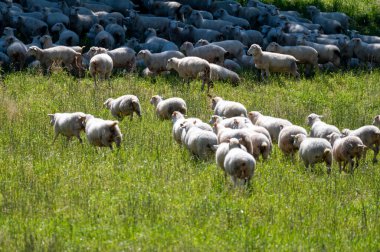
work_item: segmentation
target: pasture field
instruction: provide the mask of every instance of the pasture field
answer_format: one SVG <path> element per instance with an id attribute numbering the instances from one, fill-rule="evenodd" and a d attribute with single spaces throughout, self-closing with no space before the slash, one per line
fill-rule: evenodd
<path id="1" fill-rule="evenodd" d="M 212 113 L 206 92 L 200 92 L 200 81 L 192 81 L 190 88 L 182 84 L 179 78 L 173 75 L 157 78 L 156 82 L 130 74 L 112 77 L 112 90 L 105 81 L 95 91 L 90 77 L 78 80 L 58 70 L 49 77 L 30 72 L 13 73 L 6 75 L 0 87 L 0 251 L 7 251 L 82 251 L 86 250 L 95 251 L 251 251 L 255 250 L 284 251 L 374 251 L 380 249 L 380 165 L 371 163 L 373 155 L 372 150 L 353 175 L 340 174 L 335 163 L 329 177 L 323 165 L 317 165 L 314 172 L 306 171 L 298 156 L 294 164 L 275 147 L 268 161 L 258 161 L 256 171 L 249 188 L 234 188 L 230 180 L 225 181 L 223 173 L 216 165 L 213 156 L 208 162 L 193 159 L 186 150 L 175 143 L 171 135 L 172 122 L 158 120 L 149 99 L 152 95 L 181 96 L 188 102 L 188 115 L 208 121 Z M 286 76 L 272 76 L 268 82 L 258 82 L 256 74 L 248 71 L 242 73 L 243 81 L 237 88 L 217 81 L 210 94 L 243 103 L 250 110 L 258 110 L 265 114 L 287 118 L 295 124 L 306 127 L 306 116 L 313 112 L 325 115 L 325 121 L 342 128 L 354 128 L 371 123 L 374 116 L 380 113 L 380 70 L 360 71 L 317 75 L 310 79 L 303 78 L 298 82 Z M 53 129 L 49 123 L 48 113 L 81 111 L 112 120 L 110 113 L 102 105 L 108 97 L 117 97 L 125 94 L 135 94 L 140 98 L 144 118 L 125 119 L 119 124 L 124 138 L 120 150 L 97 149 L 89 145 L 83 133 L 84 145 L 75 140 L 68 143 L 61 135 L 53 145 Z"/>

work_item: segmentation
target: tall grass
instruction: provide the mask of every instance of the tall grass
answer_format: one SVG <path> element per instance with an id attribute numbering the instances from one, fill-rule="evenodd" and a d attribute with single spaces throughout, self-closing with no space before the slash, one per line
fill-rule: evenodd
<path id="1" fill-rule="evenodd" d="M 306 171 L 298 159 L 293 163 L 275 147 L 268 161 L 259 161 L 251 186 L 247 189 L 234 188 L 229 180 L 225 181 L 223 174 L 212 159 L 205 161 L 196 160 L 183 148 L 177 145 L 171 137 L 171 121 L 159 121 L 149 100 L 152 95 L 181 96 L 187 101 L 190 116 L 196 116 L 207 121 L 212 113 L 209 107 L 209 99 L 204 92 L 200 92 L 200 81 L 194 81 L 188 89 L 176 76 L 160 77 L 155 82 L 132 75 L 119 76 L 112 79 L 112 90 L 104 82 L 95 91 L 90 78 L 78 80 L 59 71 L 48 77 L 33 73 L 23 72 L 6 75 L 0 91 L 0 217 L 0 250 L 9 251 L 22 250 L 53 251 L 72 250 L 76 251 L 155 250 L 308 250 L 371 251 L 379 249 L 379 215 L 380 177 L 379 166 L 371 163 L 373 153 L 369 154 L 354 175 L 339 174 L 335 164 L 331 176 L 327 176 L 324 165 L 318 165 L 314 172 Z M 371 123 L 372 119 L 380 110 L 380 104 L 378 100 L 380 71 L 371 72 L 351 72 L 319 75 L 296 82 L 284 76 L 273 76 L 268 82 L 258 82 L 255 73 L 242 72 L 243 83 L 235 89 L 227 84 L 217 82 L 211 94 L 242 102 L 250 110 L 259 110 L 266 114 L 284 117 L 296 124 L 306 127 L 306 116 L 313 112 L 325 115 L 325 120 L 342 128 L 354 128 Z M 136 94 L 140 99 L 143 111 L 143 119 L 123 120 L 120 125 L 124 139 L 120 150 L 96 149 L 85 141 L 81 146 L 77 140 L 68 143 L 62 136 L 52 145 L 53 132 L 47 113 L 82 111 L 103 118 L 113 118 L 101 104 L 108 98 L 124 94 Z"/>

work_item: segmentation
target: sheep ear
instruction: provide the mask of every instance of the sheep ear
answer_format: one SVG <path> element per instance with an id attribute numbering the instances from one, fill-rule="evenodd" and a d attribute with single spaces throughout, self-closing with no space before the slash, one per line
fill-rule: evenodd
<path id="1" fill-rule="evenodd" d="M 53 118 L 55 114 L 48 114 L 48 116 L 52 118 L 52 116 Z"/>

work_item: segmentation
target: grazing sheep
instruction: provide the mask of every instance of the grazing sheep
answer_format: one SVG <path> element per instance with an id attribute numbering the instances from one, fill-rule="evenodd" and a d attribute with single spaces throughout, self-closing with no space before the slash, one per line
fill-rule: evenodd
<path id="1" fill-rule="evenodd" d="M 235 141 L 230 139 L 229 147 L 230 149 L 226 156 L 225 155 L 224 166 L 225 172 L 230 175 L 236 187 L 238 184 L 238 179 L 244 180 L 244 183 L 248 185 L 254 173 L 255 168 L 256 164 L 254 157 L 242 149 L 240 148 L 240 144 Z"/>
<path id="2" fill-rule="evenodd" d="M 86 116 L 87 115 L 81 112 L 75 112 L 73 113 L 63 113 L 47 114 L 50 118 L 50 124 L 55 127 L 54 128 L 55 136 L 54 135 L 53 143 L 55 142 L 59 134 L 60 134 L 67 137 L 67 140 L 70 140 L 73 136 L 77 137 L 80 143 L 82 143 L 82 140 L 80 136 L 80 131 L 85 129 L 83 125 L 83 121 L 85 120 Z"/>
<path id="3" fill-rule="evenodd" d="M 281 150 L 283 154 L 288 155 L 289 155 L 293 158 L 298 149 L 298 148 L 299 147 L 294 145 L 294 139 L 293 135 L 302 134 L 307 135 L 307 131 L 302 127 L 295 125 L 290 125 L 282 128 L 279 134 L 278 145 L 279 149 Z"/>
<path id="4" fill-rule="evenodd" d="M 125 47 L 121 47 L 111 50 L 107 50 L 106 48 L 98 47 L 91 47 L 87 55 L 90 59 L 95 55 L 97 54 L 104 53 L 108 54 L 112 59 L 113 65 L 113 69 L 129 69 L 127 70 L 132 71 L 135 69 L 136 65 L 136 60 L 135 53 L 131 48 L 124 46 Z"/>
<path id="5" fill-rule="evenodd" d="M 345 136 L 356 136 L 360 138 L 365 146 L 372 149 L 374 152 L 373 163 L 377 163 L 378 162 L 377 157 L 378 151 L 379 153 L 380 139 L 380 130 L 376 126 L 370 125 L 365 125 L 355 130 L 343 129 L 342 131 L 342 135 Z M 366 150 L 363 156 L 365 160 L 366 154 Z"/>
<path id="6" fill-rule="evenodd" d="M 133 95 L 124 95 L 115 99 L 111 98 L 108 98 L 104 103 L 105 106 L 110 110 L 112 115 L 118 119 L 119 121 L 123 120 L 124 116 L 130 116 L 130 120 L 134 119 L 133 118 L 133 113 L 136 113 L 141 119 L 141 108 L 139 100 L 137 96 Z"/>
<path id="7" fill-rule="evenodd" d="M 225 179 L 227 176 L 227 174 L 224 167 L 224 161 L 226 156 L 230 150 L 230 146 L 230 143 L 233 143 L 233 145 L 231 145 L 232 146 L 239 148 L 240 148 L 246 151 L 246 149 L 242 143 L 241 145 L 239 140 L 235 138 L 231 138 L 229 141 L 229 142 L 224 142 L 219 144 L 214 147 L 216 147 L 216 151 L 215 155 L 216 163 L 223 171 L 225 175 Z"/>
<path id="8" fill-rule="evenodd" d="M 214 30 L 210 29 L 198 28 L 192 25 L 187 25 L 183 28 L 183 32 L 182 32 L 184 40 L 186 40 L 181 43 L 182 44 L 187 41 L 191 42 L 195 42 L 200 40 L 201 39 L 208 40 L 206 41 L 213 42 L 220 41 L 223 39 L 223 35 L 221 32 Z"/>
<path id="9" fill-rule="evenodd" d="M 303 161 L 307 170 L 310 164 L 313 170 L 315 164 L 318 163 L 325 162 L 327 167 L 327 173 L 330 175 L 333 156 L 332 153 L 332 147 L 330 143 L 325 139 L 321 138 L 317 138 L 307 137 L 304 133 L 300 133 L 292 136 L 294 139 L 294 144 L 299 150 L 299 156 Z"/>
<path id="10" fill-rule="evenodd" d="M 290 55 L 294 56 L 299 62 L 299 64 L 306 64 L 310 65 L 314 67 L 314 69 L 318 69 L 318 52 L 313 48 L 309 46 L 281 46 L 277 43 L 276 42 L 272 42 L 267 46 L 266 51 L 271 52 Z"/>
<path id="11" fill-rule="evenodd" d="M 110 86 L 110 77 L 112 73 L 113 67 L 113 61 L 111 57 L 108 54 L 104 53 L 99 53 L 101 54 L 97 54 L 91 58 L 89 65 L 89 70 L 91 75 L 94 80 L 94 87 L 96 87 L 97 79 L 103 80 L 107 79 Z"/>
<path id="12" fill-rule="evenodd" d="M 232 101 L 224 100 L 220 97 L 214 97 L 213 96 L 212 101 L 211 109 L 214 110 L 214 115 L 216 115 L 228 118 L 236 116 L 243 116 L 247 117 L 247 111 L 245 107 L 241 103 Z"/>
<path id="13" fill-rule="evenodd" d="M 354 164 L 356 169 L 359 165 L 359 161 L 363 153 L 367 147 L 363 143 L 359 137 L 350 135 L 342 138 L 341 137 L 340 133 L 335 133 L 335 132 L 328 135 L 328 138 L 333 147 L 333 154 L 334 160 L 338 162 L 340 173 L 346 166 L 348 162 L 350 166 L 350 172 L 353 173 L 354 169 Z M 356 164 L 353 159 L 355 158 Z M 342 165 L 343 162 L 343 167 Z"/>
<path id="14" fill-rule="evenodd" d="M 188 56 L 198 57 L 206 60 L 210 63 L 215 63 L 221 65 L 223 64 L 225 55 L 227 54 L 227 51 L 223 48 L 219 46 L 213 45 L 206 45 L 198 47 L 194 47 L 192 43 L 190 42 L 186 42 L 181 45 L 180 50 L 182 51 Z"/>
<path id="15" fill-rule="evenodd" d="M 210 80 L 210 76 L 211 68 L 207 60 L 197 57 L 193 57 L 185 57 L 181 59 L 175 58 L 177 57 L 170 58 L 167 62 L 166 68 L 169 70 L 174 69 L 178 73 L 180 77 L 184 78 L 189 85 L 190 78 L 197 78 L 201 74 L 203 80 L 201 88 L 203 92 L 205 83 L 207 82 L 207 90 L 209 93 L 209 90 L 212 85 L 212 81 Z"/>
<path id="16" fill-rule="evenodd" d="M 209 29 L 215 30 L 221 32 L 222 32 L 223 27 L 227 25 L 233 25 L 231 22 L 223 20 L 212 20 L 204 19 L 202 15 L 199 11 L 193 10 L 188 20 L 187 21 L 191 24 L 198 28 Z"/>
<path id="17" fill-rule="evenodd" d="M 244 28 L 245 29 L 251 28 L 250 27 L 250 23 L 245 19 L 230 15 L 228 13 L 225 9 L 217 9 L 213 14 L 215 19 L 223 20 L 231 22 L 234 26 L 239 26 Z"/>
<path id="18" fill-rule="evenodd" d="M 178 111 L 174 111 L 172 114 L 172 120 L 173 126 L 172 131 L 172 135 L 174 139 L 178 144 L 182 144 L 182 134 L 183 128 L 181 127 L 181 123 L 182 123 L 186 120 L 194 122 L 196 122 L 196 124 L 202 123 L 202 121 L 200 119 L 196 118 L 189 118 L 185 119 L 185 117 L 182 113 Z"/>
<path id="19" fill-rule="evenodd" d="M 105 120 L 98 118 L 96 118 L 92 115 L 87 114 L 84 122 L 86 135 L 89 142 L 92 145 L 100 147 L 108 147 L 112 150 L 112 144 L 114 141 L 116 145 L 119 149 L 122 139 L 122 134 L 118 125 L 118 121 Z"/>
<path id="20" fill-rule="evenodd" d="M 233 58 L 239 58 L 246 53 L 244 51 L 245 47 L 244 44 L 243 44 L 238 40 L 226 40 L 209 43 L 207 40 L 201 39 L 200 40 L 199 39 L 195 45 L 195 47 L 197 47 L 207 45 L 214 45 L 219 46 L 226 50 L 228 52 L 228 56 Z"/>
<path id="21" fill-rule="evenodd" d="M 184 139 L 184 144 L 191 154 L 199 158 L 204 160 L 210 158 L 212 153 L 214 152 L 214 147 L 217 143 L 217 136 L 211 131 L 203 130 L 195 126 L 196 122 L 190 121 L 185 121 L 181 123 L 181 127 L 185 130 L 186 134 L 185 141 Z"/>
<path id="22" fill-rule="evenodd" d="M 280 132 L 282 128 L 292 125 L 293 124 L 289 121 L 285 119 L 275 117 L 267 116 L 262 115 L 260 112 L 256 111 L 252 111 L 248 113 L 248 117 L 254 125 L 262 126 L 268 130 L 270 134 L 271 140 L 276 143 L 278 142 Z"/>
<path id="23" fill-rule="evenodd" d="M 159 53 L 152 53 L 148 50 L 141 50 L 137 55 L 137 59 L 142 59 L 151 72 L 155 74 L 158 74 L 167 70 L 166 66 L 169 59 L 174 57 L 180 59 L 185 57 L 181 52 L 177 51 L 166 51 Z"/>
<path id="24" fill-rule="evenodd" d="M 212 81 L 218 81 L 216 80 L 224 81 L 228 81 L 232 83 L 233 85 L 237 85 L 240 81 L 240 78 L 238 74 L 224 67 L 220 66 L 216 64 L 210 63 L 211 75 L 210 74 L 211 80 Z"/>
<path id="25" fill-rule="evenodd" d="M 261 69 L 261 76 L 263 80 L 265 73 L 269 78 L 270 71 L 277 72 L 284 72 L 292 74 L 295 78 L 299 79 L 299 74 L 297 71 L 297 61 L 295 57 L 289 55 L 277 54 L 279 53 L 263 52 L 260 46 L 256 44 L 252 44 L 247 53 L 248 55 L 252 55 L 254 60 L 255 66 L 257 69 Z"/>
<path id="26" fill-rule="evenodd" d="M 178 111 L 183 114 L 187 114 L 187 107 L 186 103 L 182 98 L 176 97 L 169 98 L 164 100 L 161 96 L 157 95 L 151 97 L 150 102 L 151 104 L 155 106 L 157 116 L 161 119 L 170 119 L 174 111 Z"/>
<path id="27" fill-rule="evenodd" d="M 225 59 L 223 65 L 225 68 L 231 71 L 236 72 L 241 71 L 242 68 L 241 67 L 238 63 L 233 60 L 227 59 Z"/>
<path id="28" fill-rule="evenodd" d="M 310 137 L 324 138 L 328 140 L 328 135 L 329 135 L 335 132 L 336 133 L 340 135 L 340 131 L 339 130 L 336 126 L 328 124 L 320 120 L 324 117 L 323 116 L 312 113 L 307 117 L 308 123 L 308 124 L 311 128 L 310 135 Z"/>

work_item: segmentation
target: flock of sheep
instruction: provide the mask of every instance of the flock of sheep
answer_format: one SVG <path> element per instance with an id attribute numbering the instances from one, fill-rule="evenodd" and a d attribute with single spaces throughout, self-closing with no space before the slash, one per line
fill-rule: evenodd
<path id="1" fill-rule="evenodd" d="M 2 0 L 0 4 L 0 29 L 2 33 L 0 40 L 0 66 L 6 70 L 38 67 L 48 74 L 53 65 L 63 66 L 71 73 L 80 77 L 88 70 L 97 86 L 98 80 L 109 80 L 115 69 L 133 71 L 140 68 L 143 76 L 154 76 L 174 70 L 187 84 L 193 79 L 202 78 L 202 91 L 207 83 L 208 91 L 215 81 L 227 81 L 235 85 L 241 81 L 238 73 L 242 68 L 259 69 L 264 80 L 272 72 L 288 73 L 299 79 L 299 64 L 305 64 L 305 72 L 308 76 L 322 67 L 331 68 L 357 66 L 361 64 L 374 65 L 380 63 L 380 37 L 363 35 L 349 29 L 349 17 L 342 12 L 322 12 L 313 5 L 306 8 L 311 19 L 303 18 L 297 11 L 281 11 L 275 6 L 255 0 L 248 0 L 246 7 L 233 0 L 217 1 L 207 0 L 203 1 L 189 0 L 166 1 L 162 0 L 121 1 L 113 0 L 67 0 L 63 1 L 27 0 L 16 1 Z M 159 118 L 173 120 L 173 139 L 188 149 L 190 153 L 201 159 L 207 159 L 215 155 L 216 162 L 226 175 L 230 175 L 235 185 L 242 181 L 249 183 L 254 173 L 256 162 L 260 157 L 265 160 L 269 157 L 275 143 L 285 155 L 293 156 L 297 151 L 307 168 L 319 162 L 325 162 L 329 174 L 333 159 L 338 163 L 341 172 L 349 164 L 349 172 L 353 171 L 368 148 L 374 151 L 374 163 L 379 152 L 380 131 L 376 126 L 368 125 L 353 131 L 346 129 L 341 132 L 334 126 L 321 121 L 321 116 L 311 113 L 307 118 L 311 129 L 309 135 L 303 127 L 294 125 L 287 120 L 263 115 L 257 111 L 248 112 L 242 104 L 217 97 L 212 98 L 213 116 L 208 124 L 197 118 L 185 118 L 187 107 L 183 99 L 176 97 L 165 99 L 157 95 L 152 97 L 150 102 L 154 105 Z M 117 121 L 105 120 L 81 112 L 49 114 L 55 133 L 54 142 L 60 134 L 68 138 L 77 137 L 81 143 L 80 131 L 84 130 L 89 143 L 95 146 L 112 148 L 114 142 L 120 148 L 122 134 Z M 138 98 L 133 95 L 125 95 L 115 99 L 109 99 L 103 103 L 117 120 L 121 120 L 126 116 L 133 118 L 134 113 L 141 117 L 141 108 Z M 373 120 L 375 125 L 380 126 L 380 115 Z"/>

